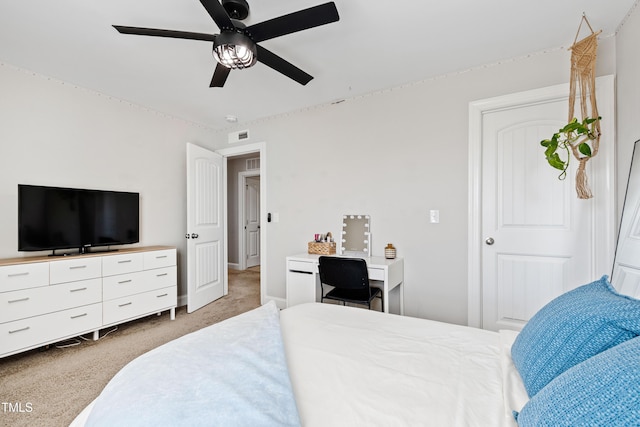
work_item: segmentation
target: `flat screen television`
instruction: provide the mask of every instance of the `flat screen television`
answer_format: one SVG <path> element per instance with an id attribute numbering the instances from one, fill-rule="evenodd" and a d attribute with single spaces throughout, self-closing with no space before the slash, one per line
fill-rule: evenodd
<path id="1" fill-rule="evenodd" d="M 53 250 L 77 248 L 80 253 L 86 253 L 91 247 L 130 244 L 139 242 L 139 193 L 67 188 L 28 185 L 18 184 L 18 251 L 34 251 Z"/>

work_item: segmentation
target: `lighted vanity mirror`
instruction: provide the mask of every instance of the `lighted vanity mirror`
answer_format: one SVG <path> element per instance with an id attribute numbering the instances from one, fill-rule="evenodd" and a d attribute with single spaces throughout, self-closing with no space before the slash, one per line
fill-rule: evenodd
<path id="1" fill-rule="evenodd" d="M 620 227 L 611 281 L 612 285 L 621 293 L 640 298 L 640 140 L 635 143 L 632 159 Z"/>
<path id="2" fill-rule="evenodd" d="M 362 256 L 370 256 L 371 250 L 371 238 L 370 215 L 344 215 L 343 219 L 341 241 L 341 254 L 345 255 Z"/>

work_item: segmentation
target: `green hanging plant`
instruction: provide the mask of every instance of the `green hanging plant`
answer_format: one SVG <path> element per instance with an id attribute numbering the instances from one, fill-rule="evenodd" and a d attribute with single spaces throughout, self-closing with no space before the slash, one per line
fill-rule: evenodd
<path id="1" fill-rule="evenodd" d="M 596 141 L 599 137 L 596 125 L 592 126 L 596 121 L 601 120 L 601 117 L 595 118 L 586 117 L 581 123 L 575 118 L 562 128 L 549 139 L 542 140 L 540 144 L 546 148 L 545 153 L 546 159 L 551 166 L 562 171 L 558 178 L 563 181 L 566 177 L 572 154 L 579 160 L 582 158 L 591 158 L 597 151 L 592 149 L 592 141 Z M 566 151 L 566 160 L 563 160 L 559 154 Z"/>

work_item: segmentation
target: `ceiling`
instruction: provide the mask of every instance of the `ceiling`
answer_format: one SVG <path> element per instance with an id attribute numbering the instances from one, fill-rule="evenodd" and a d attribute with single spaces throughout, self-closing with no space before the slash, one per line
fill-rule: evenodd
<path id="1" fill-rule="evenodd" d="M 226 115 L 236 116 L 241 123 L 346 99 L 429 78 L 540 52 L 569 47 L 573 43 L 583 12 L 595 31 L 602 30 L 601 38 L 614 35 L 638 0 L 481 0 L 409 0 L 404 2 L 361 0 L 334 0 L 341 18 L 338 22 L 262 42 L 261 45 L 315 77 L 305 87 L 259 63 L 249 69 L 232 71 L 224 88 L 208 88 L 215 66 L 210 42 L 119 34 L 111 25 L 136 26 L 216 34 L 220 32 L 199 0 L 0 0 L 0 62 L 31 71 L 215 129 L 227 128 Z M 249 25 L 320 4 L 326 0 L 249 0 L 251 11 L 244 23 Z M 588 35 L 584 25 L 580 35 Z"/>

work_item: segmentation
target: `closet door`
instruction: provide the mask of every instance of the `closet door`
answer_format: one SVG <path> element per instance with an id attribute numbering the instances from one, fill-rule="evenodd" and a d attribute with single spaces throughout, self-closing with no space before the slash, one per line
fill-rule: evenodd
<path id="1" fill-rule="evenodd" d="M 575 158 L 564 182 L 557 179 L 559 171 L 548 166 L 540 141 L 549 137 L 567 122 L 569 85 L 554 86 L 475 102 L 470 105 L 470 214 L 469 241 L 469 325 L 488 329 L 520 329 L 545 304 L 562 293 L 601 277 L 611 271 L 615 238 L 614 159 L 615 113 L 613 107 L 613 76 L 597 78 L 598 106 L 603 119 L 600 152 L 588 165 L 589 183 L 595 197 L 588 200 L 578 199 L 575 187 Z"/>

